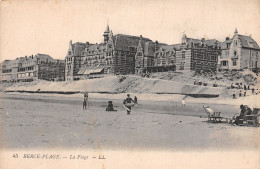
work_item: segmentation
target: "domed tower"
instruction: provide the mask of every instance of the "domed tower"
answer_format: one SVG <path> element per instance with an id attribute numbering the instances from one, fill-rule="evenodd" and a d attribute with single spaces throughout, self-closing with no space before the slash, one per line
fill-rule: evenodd
<path id="1" fill-rule="evenodd" d="M 238 32 L 236 27 L 234 33 L 236 35 L 238 35 Z"/>
<path id="2" fill-rule="evenodd" d="M 107 43 L 109 38 L 109 34 L 110 30 L 109 29 L 109 25 L 107 25 L 106 29 L 103 35 L 104 37 L 104 43 Z"/>

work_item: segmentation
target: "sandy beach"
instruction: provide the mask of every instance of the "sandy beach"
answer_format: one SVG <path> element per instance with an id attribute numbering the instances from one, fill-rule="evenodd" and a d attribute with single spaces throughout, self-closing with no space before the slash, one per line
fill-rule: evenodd
<path id="1" fill-rule="evenodd" d="M 192 99 L 188 99 L 185 107 L 182 107 L 179 100 L 182 96 L 176 94 L 176 99 L 156 101 L 151 100 L 140 99 L 139 104 L 134 107 L 130 116 L 126 115 L 126 111 L 122 106 L 122 99 L 117 96 L 111 96 L 113 102 L 115 106 L 116 112 L 106 112 L 105 109 L 108 100 L 106 95 L 102 98 L 97 94 L 90 95 L 90 106 L 88 110 L 82 110 L 82 95 L 21 94 L 10 93 L 1 95 L 1 111 L 0 115 L 4 133 L 1 140 L 4 147 L 11 149 L 58 148 L 74 148 L 112 150 L 146 149 L 153 150 L 199 150 L 203 149 L 212 150 L 255 150 L 258 148 L 259 132 L 259 128 L 233 126 L 224 123 L 220 124 L 207 123 L 206 114 L 201 106 L 207 104 L 216 111 L 220 111 L 224 117 L 231 118 L 235 113 L 239 113 L 239 106 L 226 104 L 222 104 L 211 102 L 204 102 L 200 100 L 196 102 Z M 175 98 L 175 96 L 170 97 Z"/>

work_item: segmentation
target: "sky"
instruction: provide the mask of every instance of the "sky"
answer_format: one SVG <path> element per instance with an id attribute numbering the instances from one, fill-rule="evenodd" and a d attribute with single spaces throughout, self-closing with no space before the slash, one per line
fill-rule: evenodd
<path id="1" fill-rule="evenodd" d="M 48 54 L 56 59 L 64 59 L 67 53 L 70 39 L 73 43 L 78 41 L 82 42 L 99 43 L 103 41 L 103 33 L 108 23 L 114 34 L 126 34 L 145 37 L 154 41 L 157 40 L 162 43 L 173 44 L 179 43 L 184 32 L 188 37 L 197 38 L 216 39 L 222 41 L 228 36 L 232 38 L 235 28 L 243 35 L 252 35 L 253 39 L 260 45 L 260 0 L 158 0 L 56 0 L 52 1 L 48 0 L 5 0 L 0 2 L 0 61 L 21 57 L 39 53 Z"/>

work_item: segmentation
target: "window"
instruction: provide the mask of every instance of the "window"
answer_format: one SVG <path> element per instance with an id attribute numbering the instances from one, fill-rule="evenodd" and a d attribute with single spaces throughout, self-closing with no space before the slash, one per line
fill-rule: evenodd
<path id="1" fill-rule="evenodd" d="M 237 65 L 237 61 L 234 59 L 232 63 L 234 67 L 235 66 Z"/>
<path id="2" fill-rule="evenodd" d="M 235 52 L 234 50 L 234 56 L 238 55 L 237 54 L 236 50 Z"/>
<path id="3" fill-rule="evenodd" d="M 180 70 L 184 70 L 184 68 L 185 62 L 181 62 L 180 65 Z"/>
<path id="4" fill-rule="evenodd" d="M 227 62 L 225 61 L 223 61 L 222 64 L 222 66 L 227 66 Z"/>
<path id="5" fill-rule="evenodd" d="M 227 48 L 229 48 L 229 43 L 227 43 Z"/>
<path id="6" fill-rule="evenodd" d="M 185 59 L 185 51 L 182 51 L 182 59 Z"/>

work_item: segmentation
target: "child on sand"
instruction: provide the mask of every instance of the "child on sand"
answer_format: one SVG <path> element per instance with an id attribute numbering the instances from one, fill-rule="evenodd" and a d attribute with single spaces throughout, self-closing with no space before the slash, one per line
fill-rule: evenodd
<path id="1" fill-rule="evenodd" d="M 108 101 L 108 105 L 106 109 L 106 111 L 117 111 L 114 109 L 113 102 L 112 101 Z"/>

